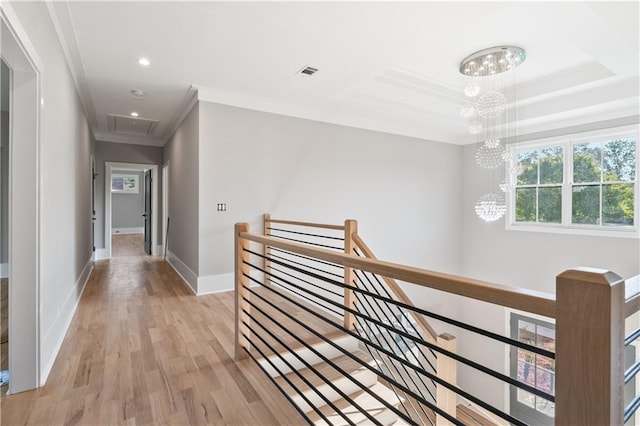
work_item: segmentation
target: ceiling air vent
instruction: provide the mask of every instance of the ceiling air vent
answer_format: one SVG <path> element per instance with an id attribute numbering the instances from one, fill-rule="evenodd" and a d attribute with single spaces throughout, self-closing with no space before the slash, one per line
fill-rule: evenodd
<path id="1" fill-rule="evenodd" d="M 313 67 L 307 66 L 305 66 L 305 67 L 300 70 L 299 70 L 297 74 L 303 76 L 310 76 L 314 74 L 318 71 L 318 69 Z"/>

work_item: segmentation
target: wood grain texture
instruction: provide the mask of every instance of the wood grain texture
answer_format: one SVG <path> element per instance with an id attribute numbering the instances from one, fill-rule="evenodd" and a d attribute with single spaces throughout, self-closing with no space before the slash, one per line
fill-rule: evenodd
<path id="1" fill-rule="evenodd" d="M 344 226 L 340 225 L 323 224 L 308 222 L 293 221 L 287 220 L 273 219 L 269 218 L 269 223 L 275 223 L 293 225 L 308 227 L 312 227 L 316 228 L 325 229 L 344 230 Z"/>
<path id="2" fill-rule="evenodd" d="M 455 360 L 440 353 L 437 358 L 436 370 L 439 378 L 452 385 L 457 386 L 457 364 Z M 456 417 L 457 411 L 457 396 L 454 392 L 439 384 L 436 385 L 436 406 L 451 416 Z M 438 346 L 450 352 L 457 353 L 457 342 L 455 337 L 447 333 L 443 333 L 437 337 L 437 342 Z M 436 425 L 450 425 L 452 423 L 442 416 L 438 414 L 436 416 Z"/>
<path id="3" fill-rule="evenodd" d="M 47 382 L 42 388 L 2 398 L 2 425 L 204 425 L 239 425 L 278 424 L 299 425 L 305 422 L 251 360 L 234 362 L 233 309 L 233 292 L 195 297 L 170 266 L 157 257 L 145 256 L 128 256 L 97 262 Z"/>
<path id="4" fill-rule="evenodd" d="M 262 245 L 263 251 L 263 268 L 265 272 L 263 275 L 263 283 L 266 287 L 270 284 L 269 277 L 271 270 L 271 263 L 269 260 L 271 256 L 271 251 L 269 247 L 265 245 Z M 263 214 L 263 234 L 266 236 L 270 236 L 271 232 L 269 228 L 269 223 L 271 219 L 270 214 Z"/>
<path id="5" fill-rule="evenodd" d="M 8 370 L 8 286 L 9 282 L 8 278 L 2 278 L 0 281 L 0 370 Z M 4 396 L 8 389 L 8 385 L 0 386 L 0 396 Z"/>
<path id="6" fill-rule="evenodd" d="M 355 246 L 353 237 L 357 234 L 357 222 L 354 220 L 345 220 L 344 231 L 344 253 L 351 256 L 354 252 Z M 343 303 L 346 308 L 353 310 L 355 310 L 355 296 L 354 291 L 348 288 L 344 289 Z M 352 287 L 357 286 L 355 279 L 353 268 L 345 266 L 343 270 L 344 280 L 345 286 Z M 346 310 L 345 309 L 343 316 L 343 321 L 345 329 L 354 330 L 356 322 L 354 314 Z"/>
<path id="7" fill-rule="evenodd" d="M 625 280 L 625 318 L 629 317 L 640 310 L 640 275 Z"/>
<path id="8" fill-rule="evenodd" d="M 235 302 L 234 310 L 235 316 L 235 359 L 238 361 L 249 358 L 247 352 L 251 350 L 249 342 L 251 337 L 250 330 L 250 325 L 251 321 L 249 315 L 251 309 L 249 304 L 250 294 L 247 289 L 249 286 L 249 280 L 247 277 L 249 273 L 249 267 L 246 262 L 249 262 L 249 255 L 248 251 L 249 247 L 248 241 L 239 237 L 240 233 L 249 231 L 249 225 L 245 223 L 238 223 L 235 226 Z"/>
<path id="9" fill-rule="evenodd" d="M 367 271 L 398 280 L 499 305 L 554 318 L 555 314 L 555 296 L 551 294 L 515 287 L 504 286 L 454 275 L 377 260 L 358 257 L 323 249 L 310 247 L 306 245 L 284 241 L 271 237 L 247 233 L 242 233 L 242 237 L 254 242 L 267 245 L 342 265 L 348 267 Z"/>
<path id="10" fill-rule="evenodd" d="M 423 316 L 413 311 L 409 312 L 416 321 L 419 327 L 422 331 L 422 337 L 432 343 L 436 343 L 438 335 L 434 328 L 429 324 Z M 406 304 L 413 305 L 413 303 L 395 280 L 385 276 L 381 277 L 391 290 L 398 300 Z M 377 258 L 372 251 L 366 244 L 359 235 L 354 235 L 354 241 L 356 245 L 362 252 L 365 258 L 377 260 Z"/>
<path id="11" fill-rule="evenodd" d="M 112 234 L 112 257 L 141 256 L 147 255 L 144 251 L 144 234 Z"/>
<path id="12" fill-rule="evenodd" d="M 556 289 L 557 297 L 556 340 L 556 390 L 555 394 L 556 410 L 555 416 L 556 424 L 565 425 L 598 426 L 603 425 L 622 425 L 623 402 L 624 398 L 623 385 L 624 361 L 624 281 L 618 276 L 608 271 L 583 269 L 565 271 L 557 277 Z"/>

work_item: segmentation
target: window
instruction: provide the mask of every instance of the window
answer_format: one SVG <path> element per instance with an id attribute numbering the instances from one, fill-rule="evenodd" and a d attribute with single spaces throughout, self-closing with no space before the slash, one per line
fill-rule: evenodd
<path id="1" fill-rule="evenodd" d="M 520 348 L 512 347 L 511 360 L 511 376 L 519 381 L 553 395 L 555 394 L 555 361 L 551 359 Z M 511 405 L 511 413 L 529 423 L 541 425 L 554 425 L 555 407 L 554 403 L 543 398 L 512 386 L 510 395 Z M 555 325 L 535 319 L 512 313 L 511 318 L 511 337 L 516 340 L 551 351 L 555 353 Z"/>
<path id="2" fill-rule="evenodd" d="M 138 175 L 131 175 L 113 174 L 111 180 L 111 193 L 121 193 L 138 194 L 139 192 Z"/>
<path id="3" fill-rule="evenodd" d="M 517 154 L 517 160 L 520 173 L 517 177 L 517 184 L 515 193 L 516 199 L 516 222 L 523 222 L 561 223 L 562 214 L 563 154 L 563 146 L 552 146 L 540 149 L 528 150 L 519 150 Z"/>
<path id="4" fill-rule="evenodd" d="M 512 164 L 512 183 L 515 187 L 510 199 L 510 219 L 507 224 L 511 230 L 531 225 L 539 229 L 590 231 L 604 232 L 609 231 L 625 231 L 637 236 L 638 209 L 637 204 L 637 137 L 627 134 L 594 137 L 589 139 L 556 141 L 541 145 L 529 146 L 521 145 L 509 148 L 515 160 Z"/>

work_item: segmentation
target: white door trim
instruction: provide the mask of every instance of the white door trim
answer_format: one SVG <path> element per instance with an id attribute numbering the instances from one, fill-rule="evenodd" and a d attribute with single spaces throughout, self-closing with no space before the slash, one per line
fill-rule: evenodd
<path id="1" fill-rule="evenodd" d="M 41 195 L 40 155 L 42 110 L 44 103 L 41 78 L 44 68 L 35 49 L 15 13 L 8 2 L 4 2 L 0 11 L 1 49 L 2 57 L 11 69 L 10 113 L 9 188 L 9 248 L 8 252 L 9 284 L 9 367 L 11 378 L 9 385 L 9 393 L 15 393 L 35 388 L 41 385 L 42 371 L 40 299 L 40 238 L 42 217 L 40 213 Z"/>
<path id="2" fill-rule="evenodd" d="M 157 239 L 158 220 L 157 216 L 158 208 L 158 166 L 150 164 L 105 162 L 105 231 L 104 240 L 105 250 L 103 259 L 111 259 L 112 216 L 112 209 L 111 182 L 112 170 L 129 170 L 134 171 L 147 170 L 151 169 L 152 185 L 152 219 L 151 228 L 152 254 L 156 255 L 160 254 L 160 250 Z"/>
<path id="3" fill-rule="evenodd" d="M 163 165 L 162 172 L 162 187 L 163 199 L 162 210 L 163 214 L 162 229 L 162 240 L 159 245 L 165 253 L 169 248 L 165 246 L 167 243 L 167 220 L 169 217 L 169 176 L 170 172 L 169 170 L 170 162 L 168 161 Z"/>

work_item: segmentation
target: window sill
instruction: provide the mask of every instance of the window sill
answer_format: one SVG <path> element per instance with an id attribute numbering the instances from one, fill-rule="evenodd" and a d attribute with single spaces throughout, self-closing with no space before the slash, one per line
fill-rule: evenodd
<path id="1" fill-rule="evenodd" d="M 627 238 L 636 239 L 640 239 L 640 233 L 637 228 L 603 228 L 599 228 L 584 226 L 568 226 L 549 224 L 517 223 L 507 223 L 505 228 L 509 231 L 522 231 L 527 232 L 550 233 L 570 235 L 576 235 L 602 237 Z"/>

